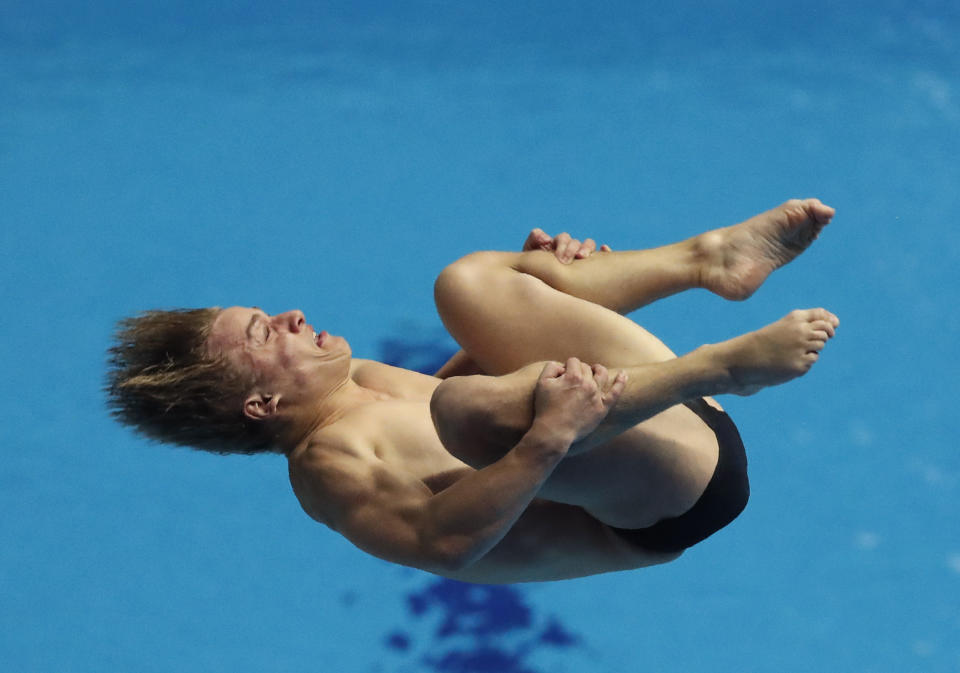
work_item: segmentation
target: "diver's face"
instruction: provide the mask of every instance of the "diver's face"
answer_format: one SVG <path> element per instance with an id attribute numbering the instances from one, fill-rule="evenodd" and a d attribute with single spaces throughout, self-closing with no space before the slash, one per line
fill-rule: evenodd
<path id="1" fill-rule="evenodd" d="M 296 310 L 271 316 L 256 307 L 231 307 L 221 311 L 214 322 L 207 340 L 207 350 L 213 356 L 222 355 L 243 376 L 254 382 L 255 392 L 267 395 L 281 395 L 286 402 L 317 401 L 344 382 L 349 375 L 351 351 L 345 339 L 330 335 L 324 331 L 318 333 L 306 321 L 302 311 Z"/>

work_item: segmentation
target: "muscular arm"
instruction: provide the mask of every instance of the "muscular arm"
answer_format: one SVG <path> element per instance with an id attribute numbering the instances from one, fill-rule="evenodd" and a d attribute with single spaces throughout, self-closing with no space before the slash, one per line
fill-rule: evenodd
<path id="1" fill-rule="evenodd" d="M 592 432 L 622 394 L 625 380 L 620 375 L 610 384 L 605 374 L 595 377 L 592 369 L 572 358 L 566 366 L 549 362 L 540 374 L 535 391 L 533 423 L 515 446 L 500 459 L 479 470 L 469 473 L 434 495 L 421 480 L 383 461 L 344 457 L 328 457 L 326 465 L 315 465 L 316 487 L 328 504 L 323 518 L 357 546 L 381 558 L 435 572 L 447 573 L 467 568 L 488 553 L 507 534 L 539 492 L 544 483 L 573 443 Z"/>
<path id="2" fill-rule="evenodd" d="M 361 549 L 386 560 L 434 572 L 447 573 L 467 567 L 490 551 L 507 533 L 536 496 L 541 486 L 565 454 L 572 440 L 536 422 L 518 444 L 501 459 L 483 469 L 469 473 L 439 493 L 433 494 L 422 481 L 385 463 L 354 460 L 317 466 L 316 477 L 328 506 L 329 524 Z"/>

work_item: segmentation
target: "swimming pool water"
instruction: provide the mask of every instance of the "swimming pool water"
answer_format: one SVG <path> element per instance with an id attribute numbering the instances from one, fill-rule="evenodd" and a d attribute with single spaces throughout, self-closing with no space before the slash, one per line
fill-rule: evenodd
<path id="1" fill-rule="evenodd" d="M 80 8 L 54 2 L 7 2 L 0 10 L 0 162 L 4 354 L 9 409 L 0 475 L 0 648 L 8 670 L 29 671 L 667 671 L 960 671 L 960 464 L 953 419 L 960 237 L 954 232 L 960 180 L 960 12 L 950 2 L 812 3 L 505 3 L 122 3 L 97 0 Z M 223 458 L 147 444 L 107 419 L 99 387 L 112 322 L 147 307 L 253 304 L 275 311 L 303 307 L 312 323 L 348 337 L 356 353 L 428 368 L 450 345 L 432 309 L 431 281 L 445 264 L 474 249 L 517 249 L 532 226 L 593 237 L 616 248 L 651 247 L 747 217 L 793 196 L 819 196 L 839 213 L 816 246 L 745 303 L 731 304 L 699 292 L 669 299 L 633 316 L 679 352 L 765 324 L 795 307 L 823 305 L 841 315 L 842 329 L 810 377 L 752 398 L 725 400 L 750 452 L 753 499 L 735 524 L 669 566 L 561 583 L 503 588 L 467 587 L 371 559 L 302 515 L 276 457 Z"/>

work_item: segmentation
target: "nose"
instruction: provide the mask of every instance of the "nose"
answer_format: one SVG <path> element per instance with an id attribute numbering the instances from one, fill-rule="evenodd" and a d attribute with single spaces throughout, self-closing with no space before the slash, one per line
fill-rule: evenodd
<path id="1" fill-rule="evenodd" d="M 305 316 L 303 312 L 299 310 L 291 310 L 274 316 L 274 320 L 278 326 L 283 325 L 292 333 L 299 333 L 305 324 Z"/>

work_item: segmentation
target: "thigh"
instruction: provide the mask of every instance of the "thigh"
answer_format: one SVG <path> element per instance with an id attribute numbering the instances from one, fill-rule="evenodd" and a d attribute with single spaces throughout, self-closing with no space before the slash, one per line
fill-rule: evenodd
<path id="1" fill-rule="evenodd" d="M 623 528 L 642 528 L 668 517 L 677 516 L 691 507 L 701 495 L 712 475 L 718 456 L 717 440 L 712 430 L 686 406 L 678 405 L 652 417 L 612 439 L 581 454 L 565 458 L 540 490 L 541 497 L 556 502 L 582 507 L 601 522 Z M 431 402 L 434 423 L 443 444 L 453 456 L 478 469 L 495 462 L 512 449 L 531 425 L 533 417 L 533 392 L 543 363 L 534 363 L 505 376 L 473 376 L 452 378 L 439 385 Z"/>
<path id="2" fill-rule="evenodd" d="M 532 362 L 543 360 L 563 361 L 572 355 L 590 363 L 602 363 L 611 368 L 663 361 L 675 357 L 674 353 L 655 336 L 629 319 L 607 308 L 556 290 L 537 278 L 513 269 L 518 257 L 513 253 L 486 252 L 473 254 L 447 267 L 437 280 L 435 295 L 438 310 L 446 327 L 471 358 L 487 373 L 504 375 Z"/>
<path id="3" fill-rule="evenodd" d="M 637 425 L 611 440 L 585 453 L 566 458 L 556 469 L 540 492 L 542 497 L 555 501 L 578 505 L 602 522 L 620 528 L 645 528 L 663 519 L 679 516 L 691 508 L 701 496 L 712 476 L 718 460 L 718 447 L 716 435 L 704 422 L 685 406 L 679 404 Z"/>
<path id="4" fill-rule="evenodd" d="M 668 562 L 677 558 L 681 554 L 648 551 L 626 542 L 609 528 L 581 508 L 538 499 L 534 501 L 500 542 L 485 556 L 469 568 L 450 574 L 451 578 L 462 581 L 480 583 L 507 583 L 561 580 L 609 572 L 635 569 Z"/>

